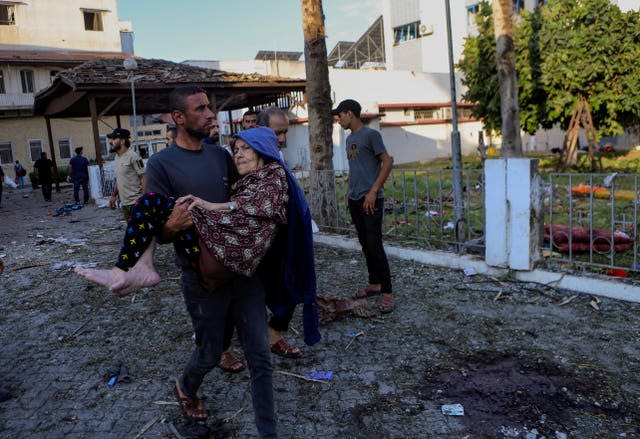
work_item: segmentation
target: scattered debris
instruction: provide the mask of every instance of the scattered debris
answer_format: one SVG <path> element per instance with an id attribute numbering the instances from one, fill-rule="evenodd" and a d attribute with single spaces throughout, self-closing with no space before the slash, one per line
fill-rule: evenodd
<path id="1" fill-rule="evenodd" d="M 467 276 L 472 276 L 477 274 L 476 270 L 472 267 L 467 267 L 463 269 L 464 274 Z"/>
<path id="2" fill-rule="evenodd" d="M 463 416 L 464 414 L 464 409 L 462 405 L 460 404 L 446 404 L 441 406 L 441 410 L 443 415 L 452 416 Z"/>
<path id="3" fill-rule="evenodd" d="M 176 401 L 167 401 L 157 400 L 153 402 L 153 403 L 157 405 L 174 405 L 179 406 L 179 403 Z"/>
<path id="4" fill-rule="evenodd" d="M 157 417 L 147 422 L 143 427 L 139 433 L 135 436 L 134 435 L 134 439 L 138 439 L 140 437 L 159 420 L 159 417 Z"/>
<path id="5" fill-rule="evenodd" d="M 331 380 L 333 376 L 333 372 L 331 371 L 313 371 L 315 372 L 308 373 L 304 375 L 307 379 L 308 378 L 319 380 Z"/>
<path id="6" fill-rule="evenodd" d="M 564 299 L 563 301 L 559 303 L 559 306 L 562 306 L 569 303 L 574 300 L 574 299 L 578 297 L 578 295 L 573 295 L 568 298 Z"/>
<path id="7" fill-rule="evenodd" d="M 177 439 L 183 439 L 183 437 L 177 430 L 173 423 L 168 423 L 168 426 L 171 431 L 176 438 Z"/>
<path id="8" fill-rule="evenodd" d="M 355 333 L 350 333 L 349 336 L 352 337 L 353 337 L 345 347 L 345 352 L 355 340 L 358 337 L 364 335 L 364 332 L 362 331 Z"/>
<path id="9" fill-rule="evenodd" d="M 69 335 L 63 338 L 62 340 L 63 342 L 67 342 L 71 340 L 77 336 L 81 333 L 80 331 L 92 320 L 90 319 L 89 319 L 82 324 L 75 330 Z"/>
<path id="10" fill-rule="evenodd" d="M 359 317 L 370 317 L 373 315 L 371 310 L 369 309 L 367 301 L 363 300 L 354 300 L 322 295 L 318 295 L 316 302 L 318 306 L 318 317 L 321 324 L 326 324 L 332 321 L 340 319 L 347 315 L 352 314 Z"/>
<path id="11" fill-rule="evenodd" d="M 223 423 L 228 423 L 235 419 L 238 416 L 245 410 L 245 407 L 243 407 L 238 410 L 232 415 L 222 420 Z"/>
<path id="12" fill-rule="evenodd" d="M 310 378 L 306 376 L 293 373 L 279 370 L 278 370 L 274 372 L 276 372 L 285 375 L 294 377 L 305 381 L 321 383 L 325 384 L 329 384 L 327 381 L 313 378 Z"/>

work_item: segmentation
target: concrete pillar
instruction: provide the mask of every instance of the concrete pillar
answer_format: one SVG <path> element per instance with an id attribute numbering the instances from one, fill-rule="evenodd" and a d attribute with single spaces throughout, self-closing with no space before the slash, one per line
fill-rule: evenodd
<path id="1" fill-rule="evenodd" d="M 540 178 L 537 171 L 538 160 L 522 158 L 486 160 L 485 164 L 485 236 L 486 248 L 485 259 L 488 265 L 519 270 L 532 270 L 540 256 L 539 247 L 542 216 L 542 204 L 540 188 Z"/>

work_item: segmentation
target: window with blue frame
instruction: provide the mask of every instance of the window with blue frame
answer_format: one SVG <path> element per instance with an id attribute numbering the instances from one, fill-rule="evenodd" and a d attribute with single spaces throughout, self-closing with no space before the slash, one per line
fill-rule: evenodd
<path id="1" fill-rule="evenodd" d="M 416 39 L 420 37 L 420 21 L 416 21 L 411 23 L 400 26 L 394 28 L 394 45 L 400 44 L 404 42 Z"/>
<path id="2" fill-rule="evenodd" d="M 467 26 L 470 26 L 475 24 L 475 18 L 477 14 L 479 11 L 479 5 L 476 3 L 477 4 L 467 5 L 466 9 L 467 13 Z"/>

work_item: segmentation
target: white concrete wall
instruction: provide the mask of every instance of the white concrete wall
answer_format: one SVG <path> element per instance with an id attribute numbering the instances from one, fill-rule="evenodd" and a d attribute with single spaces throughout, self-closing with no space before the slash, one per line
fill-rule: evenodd
<path id="1" fill-rule="evenodd" d="M 515 158 L 513 159 L 494 159 L 485 161 L 485 260 L 487 265 L 518 270 L 532 270 L 540 256 L 539 248 L 542 213 L 540 190 L 540 178 L 537 172 L 537 160 Z"/>
<path id="2" fill-rule="evenodd" d="M 373 71 L 330 69 L 329 75 L 332 92 L 332 100 L 337 103 L 344 99 L 351 98 L 358 100 L 362 104 L 366 102 L 384 103 L 388 104 L 397 103 L 419 103 L 451 102 L 449 78 L 447 74 L 439 74 L 404 71 Z M 458 99 L 461 95 L 461 87 L 457 87 Z"/>
<path id="3" fill-rule="evenodd" d="M 424 161 L 438 158 L 451 156 L 451 124 L 440 124 L 436 125 L 410 125 L 399 127 L 391 127 L 387 126 L 380 128 L 383 139 L 396 164 Z M 477 138 L 477 132 L 483 129 L 481 122 L 471 122 L 467 123 L 459 123 L 458 130 L 460 134 L 462 155 L 474 154 L 478 145 Z"/>
<path id="4" fill-rule="evenodd" d="M 112 51 L 117 52 L 121 51 L 120 32 L 116 0 L 67 0 L 61 1 L 43 0 L 24 1 L 16 6 L 16 25 L 0 26 L 0 44 L 7 45 L 24 45 L 41 47 L 98 51 Z M 82 9 L 102 10 L 103 31 L 85 31 L 84 18 Z"/>

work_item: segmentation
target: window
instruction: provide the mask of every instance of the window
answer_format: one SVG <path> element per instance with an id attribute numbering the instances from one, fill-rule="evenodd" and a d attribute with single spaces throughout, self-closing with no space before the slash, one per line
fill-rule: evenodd
<path id="1" fill-rule="evenodd" d="M 512 9 L 513 13 L 517 14 L 521 13 L 520 12 L 524 7 L 524 0 L 512 0 Z"/>
<path id="2" fill-rule="evenodd" d="M 13 164 L 12 146 L 11 142 L 0 142 L 0 164 Z"/>
<path id="3" fill-rule="evenodd" d="M 22 93 L 34 93 L 34 81 L 33 70 L 20 70 L 22 89 Z"/>
<path id="4" fill-rule="evenodd" d="M 102 14 L 98 11 L 83 11 L 84 19 L 85 30 L 92 31 L 103 31 Z"/>
<path id="5" fill-rule="evenodd" d="M 59 73 L 59 70 L 51 70 L 50 73 L 50 82 L 53 83 L 57 74 Z"/>
<path id="6" fill-rule="evenodd" d="M 15 5 L 0 4 L 0 25 L 15 25 Z"/>
<path id="7" fill-rule="evenodd" d="M 101 156 L 102 156 L 104 160 L 109 154 L 109 145 L 106 136 L 100 136 L 99 141 L 100 139 L 100 146 Z"/>
<path id="8" fill-rule="evenodd" d="M 0 94 L 4 94 L 6 93 L 4 81 L 3 71 L 1 69 L 0 72 Z"/>
<path id="9" fill-rule="evenodd" d="M 466 7 L 467 15 L 467 26 L 470 26 L 475 25 L 475 18 L 479 11 L 479 5 L 477 4 L 472 4 L 474 5 L 469 5 Z"/>
<path id="10" fill-rule="evenodd" d="M 43 151 L 43 141 L 40 139 L 35 139 L 33 140 L 29 140 L 28 142 L 31 161 L 34 162 L 40 158 Z"/>
<path id="11" fill-rule="evenodd" d="M 421 28 L 420 21 L 416 21 L 411 23 L 394 28 L 394 44 L 396 45 L 407 41 L 416 39 L 420 37 Z"/>
<path id="12" fill-rule="evenodd" d="M 60 159 L 67 159 L 71 158 L 71 143 L 69 138 L 61 138 L 63 139 L 58 139 L 58 147 L 59 149 Z"/>
<path id="13" fill-rule="evenodd" d="M 414 119 L 417 121 L 432 120 L 434 119 L 435 111 L 437 110 L 431 109 L 417 109 L 415 110 L 414 111 Z"/>

